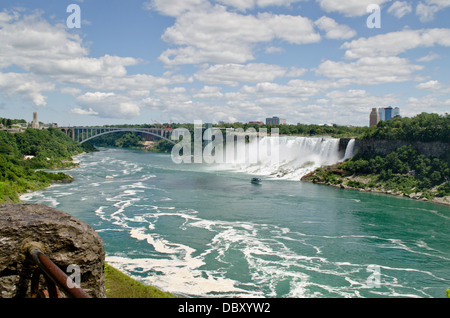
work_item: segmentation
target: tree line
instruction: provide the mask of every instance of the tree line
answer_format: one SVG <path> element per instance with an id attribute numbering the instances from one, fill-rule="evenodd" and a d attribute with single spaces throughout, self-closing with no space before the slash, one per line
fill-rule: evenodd
<path id="1" fill-rule="evenodd" d="M 377 126 L 371 127 L 365 131 L 363 138 L 366 139 L 389 140 L 403 140 L 413 142 L 417 141 L 424 142 L 443 142 L 448 143 L 450 140 L 450 114 L 441 115 L 433 113 L 423 113 L 411 118 L 396 118 L 386 121 L 380 121 Z"/>
<path id="2" fill-rule="evenodd" d="M 412 118 L 397 118 L 386 121 L 381 121 L 377 126 L 368 128 L 361 139 L 384 140 L 405 140 L 412 144 L 401 147 L 386 155 L 372 154 L 359 154 L 336 167 L 331 167 L 327 169 L 318 169 L 315 174 L 308 176 L 308 179 L 334 184 L 343 184 L 346 177 L 355 176 L 363 176 L 371 180 L 367 183 L 353 180 L 347 182 L 348 186 L 356 188 L 382 188 L 386 190 L 399 191 L 407 195 L 414 193 L 420 193 L 422 198 L 444 197 L 450 195 L 450 118 L 448 114 L 443 115 L 423 113 Z M 413 142 L 441 142 L 443 147 L 448 149 L 442 157 L 428 157 L 418 152 L 413 146 Z"/>
<path id="3" fill-rule="evenodd" d="M 72 178 L 66 174 L 62 173 L 52 173 L 39 170 L 37 169 L 49 169 L 73 167 L 72 156 L 84 152 L 94 150 L 88 146 L 84 147 L 76 143 L 62 132 L 59 130 L 51 128 L 43 130 L 28 129 L 22 133 L 9 133 L 4 131 L 0 131 L 0 203 L 19 203 L 19 194 L 29 191 L 37 190 L 48 186 L 54 182 L 70 181 Z"/>

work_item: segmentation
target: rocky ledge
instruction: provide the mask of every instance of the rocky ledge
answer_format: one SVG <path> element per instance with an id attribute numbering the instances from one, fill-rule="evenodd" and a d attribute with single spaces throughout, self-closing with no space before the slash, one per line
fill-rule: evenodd
<path id="1" fill-rule="evenodd" d="M 30 282 L 33 271 L 37 267 L 26 251 L 30 245 L 36 246 L 65 273 L 69 276 L 73 272 L 67 272 L 69 265 L 75 265 L 79 267 L 81 276 L 80 282 L 81 287 L 91 298 L 106 298 L 106 293 L 104 281 L 104 265 L 105 253 L 102 240 L 94 230 L 87 224 L 63 212 L 43 205 L 19 204 L 17 205 L 0 205 L 0 298 L 26 298 L 30 296 Z"/>

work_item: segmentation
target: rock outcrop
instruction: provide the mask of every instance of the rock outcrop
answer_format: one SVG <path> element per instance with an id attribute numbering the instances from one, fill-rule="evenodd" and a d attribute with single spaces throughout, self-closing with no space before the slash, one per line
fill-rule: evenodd
<path id="1" fill-rule="evenodd" d="M 410 145 L 414 148 L 420 153 L 428 157 L 441 157 L 448 156 L 450 145 L 449 143 L 437 142 L 411 142 L 400 140 L 379 140 L 371 139 L 363 140 L 357 139 L 355 145 L 355 149 L 357 153 L 364 154 L 374 154 L 387 155 L 401 147 Z"/>
<path id="2" fill-rule="evenodd" d="M 80 269 L 80 286 L 91 298 L 106 298 L 106 293 L 104 281 L 104 265 L 105 253 L 102 240 L 94 230 L 87 224 L 63 212 L 44 205 L 20 204 L 16 205 L 0 205 L 0 298 L 26 298 L 30 296 L 30 281 L 33 271 L 37 267 L 29 255 L 27 250 L 31 245 L 38 246 L 40 250 L 64 272 L 69 276 L 73 273 L 67 271 L 68 267 L 73 268 L 73 264 Z"/>

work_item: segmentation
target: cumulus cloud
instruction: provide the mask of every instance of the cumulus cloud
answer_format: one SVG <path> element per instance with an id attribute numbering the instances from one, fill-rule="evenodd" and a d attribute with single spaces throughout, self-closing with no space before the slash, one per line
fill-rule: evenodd
<path id="1" fill-rule="evenodd" d="M 34 15 L 24 16 L 20 19 L 11 19 L 9 23 L 4 24 L 0 31 L 0 68 L 5 68 L 14 65 L 36 74 L 50 75 L 54 77 L 63 76 L 123 76 L 127 73 L 125 67 L 138 64 L 139 60 L 128 57 L 121 57 L 106 55 L 99 58 L 88 58 L 89 51 L 83 44 L 80 35 L 67 33 L 64 26 L 50 24 L 39 15 Z"/>
<path id="2" fill-rule="evenodd" d="M 406 15 L 411 13 L 413 10 L 411 4 L 405 1 L 397 1 L 392 4 L 392 6 L 388 9 L 388 13 L 389 13 L 397 17 L 397 18 L 401 18 Z"/>
<path id="3" fill-rule="evenodd" d="M 44 93 L 52 91 L 55 89 L 55 85 L 46 81 L 42 81 L 38 78 L 32 74 L 18 73 L 0 73 L 0 92 L 6 97 L 10 98 L 17 96 L 25 100 L 30 101 L 37 106 L 47 106 L 46 98 L 44 95 Z"/>
<path id="4" fill-rule="evenodd" d="M 90 108 L 87 110 L 79 108 L 74 108 L 70 110 L 70 113 L 77 115 L 98 115 L 99 113 L 95 111 L 91 108 Z"/>
<path id="5" fill-rule="evenodd" d="M 211 66 L 199 71 L 195 74 L 195 78 L 207 84 L 223 84 L 232 86 L 236 86 L 240 83 L 251 83 L 268 82 L 273 81 L 277 78 L 282 77 L 288 72 L 286 68 L 276 65 L 271 65 L 260 63 L 252 63 L 247 65 L 237 64 L 219 64 Z"/>
<path id="6" fill-rule="evenodd" d="M 394 56 L 416 48 L 431 47 L 438 45 L 446 47 L 450 47 L 450 29 L 442 28 L 435 28 L 433 29 L 411 30 L 406 30 L 382 34 L 368 38 L 359 38 L 359 39 L 344 43 L 341 48 L 346 49 L 345 56 L 346 58 L 353 59 L 365 57 L 386 56 Z"/>
<path id="7" fill-rule="evenodd" d="M 209 5 L 209 1 L 205 0 L 185 0 L 181 1 L 177 0 L 152 0 L 144 3 L 144 8 L 148 10 L 155 10 L 165 15 L 175 17 L 185 12 L 194 10 L 206 6 L 204 5 Z"/>
<path id="8" fill-rule="evenodd" d="M 170 48 L 161 54 L 160 59 L 163 63 L 170 65 L 213 63 L 225 64 L 230 63 L 243 63 L 256 59 L 253 52 L 255 44 L 262 43 L 268 43 L 276 39 L 295 44 L 304 44 L 320 42 L 321 36 L 315 31 L 313 22 L 307 18 L 299 16 L 279 15 L 268 13 L 261 13 L 256 16 L 252 15 L 245 15 L 228 11 L 226 7 L 218 5 L 211 6 L 199 10 L 186 12 L 177 17 L 175 24 L 167 29 L 161 38 L 167 42 L 177 46 L 176 48 Z"/>
<path id="9" fill-rule="evenodd" d="M 362 16 L 367 14 L 367 7 L 373 4 L 380 5 L 380 6 L 392 0 L 348 0 L 344 1 L 340 0 L 316 0 L 320 5 L 325 12 L 337 12 L 342 14 L 346 16 L 353 17 Z"/>
<path id="10" fill-rule="evenodd" d="M 140 106 L 133 100 L 126 96 L 116 94 L 112 92 L 105 93 L 103 92 L 89 92 L 77 97 L 76 101 L 82 107 L 72 110 L 79 114 L 89 115 L 96 114 L 108 118 L 113 118 L 128 119 L 136 117 L 140 115 Z"/>
<path id="11" fill-rule="evenodd" d="M 421 22 L 429 22 L 433 20 L 434 20 L 436 13 L 448 7 L 450 7 L 450 1 L 446 0 L 425 0 L 425 2 L 419 2 L 416 8 L 416 14 L 419 18 Z"/>
<path id="12" fill-rule="evenodd" d="M 224 96 L 222 92 L 220 87 L 210 86 L 204 86 L 203 88 L 195 92 L 194 91 L 193 97 L 199 99 L 219 99 L 223 97 Z"/>
<path id="13" fill-rule="evenodd" d="M 431 91 L 440 89 L 442 86 L 442 85 L 439 81 L 435 80 L 430 80 L 430 81 L 418 84 L 417 86 L 416 84 L 416 88 L 423 90 L 426 90 Z"/>
<path id="14" fill-rule="evenodd" d="M 408 60 L 400 57 L 393 56 L 391 57 L 365 57 L 351 63 L 341 62 L 336 62 L 328 60 L 320 64 L 317 70 L 317 75 L 323 75 L 329 78 L 338 79 L 350 83 L 364 85 L 375 85 L 389 83 L 402 82 L 414 80 L 414 73 L 423 69 L 423 66 L 411 64 Z"/>
<path id="15" fill-rule="evenodd" d="M 96 93 L 87 93 L 76 98 L 81 108 L 74 108 L 71 113 L 120 118 L 129 118 L 140 115 L 140 108 L 139 97 L 148 96 L 148 91 L 176 83 L 193 81 L 180 75 L 166 74 L 160 77 L 144 74 L 128 74 L 127 67 L 138 65 L 143 62 L 137 58 L 115 56 L 108 54 L 98 57 L 90 57 L 89 52 L 82 39 L 77 33 L 70 33 L 64 25 L 56 24 L 52 25 L 42 17 L 41 13 L 26 14 L 22 12 L 10 12 L 2 11 L 0 15 L 0 70 L 12 67 L 21 69 L 25 73 L 0 73 L 0 93 L 5 97 L 10 98 L 18 96 L 38 106 L 44 106 L 48 103 L 45 94 L 54 90 L 56 85 L 61 84 L 60 93 L 75 96 L 82 94 L 85 90 L 104 91 L 116 91 L 130 92 L 129 97 L 125 94 L 107 95 Z M 143 95 L 142 91 L 147 91 L 147 95 Z"/>
<path id="16" fill-rule="evenodd" d="M 256 7 L 263 8 L 271 6 L 288 6 L 294 3 L 299 2 L 306 1 L 308 0 L 216 0 L 217 2 L 236 8 L 241 11 L 245 11 L 249 9 L 253 9 Z"/>
<path id="17" fill-rule="evenodd" d="M 334 19 L 324 16 L 315 21 L 315 25 L 321 30 L 326 32 L 325 37 L 331 39 L 348 39 L 352 38 L 356 35 L 356 31 L 349 27 L 350 26 L 342 25 L 338 24 Z"/>

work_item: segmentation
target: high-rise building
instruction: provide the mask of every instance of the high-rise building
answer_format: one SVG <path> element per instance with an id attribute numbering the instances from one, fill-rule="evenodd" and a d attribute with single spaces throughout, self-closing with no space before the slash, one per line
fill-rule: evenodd
<path id="1" fill-rule="evenodd" d="M 400 108 L 398 107 L 393 108 L 391 106 L 383 108 L 378 108 L 378 112 L 376 108 L 372 108 L 372 111 L 370 115 L 370 123 L 371 127 L 372 125 L 375 121 L 376 115 L 378 115 L 378 122 L 381 121 L 386 121 L 396 117 L 400 117 Z"/>
<path id="2" fill-rule="evenodd" d="M 378 112 L 376 108 L 372 108 L 372 111 L 370 115 L 370 127 L 375 126 L 377 125 L 380 120 L 379 112 Z"/>
<path id="3" fill-rule="evenodd" d="M 379 108 L 378 111 L 379 115 L 379 119 L 380 121 L 384 121 L 385 119 L 385 109 L 383 108 Z"/>
<path id="4" fill-rule="evenodd" d="M 271 118 L 266 118 L 266 125 L 284 125 L 286 124 L 286 120 L 284 119 L 280 119 L 279 117 L 275 117 L 275 116 Z"/>
<path id="5" fill-rule="evenodd" d="M 393 117 L 393 109 L 390 105 L 389 107 L 385 108 L 385 119 L 386 121 L 392 119 Z"/>

